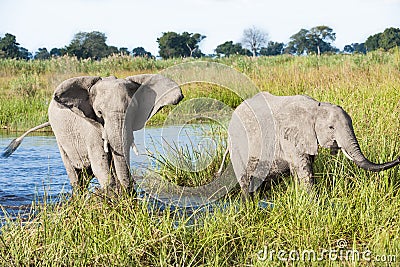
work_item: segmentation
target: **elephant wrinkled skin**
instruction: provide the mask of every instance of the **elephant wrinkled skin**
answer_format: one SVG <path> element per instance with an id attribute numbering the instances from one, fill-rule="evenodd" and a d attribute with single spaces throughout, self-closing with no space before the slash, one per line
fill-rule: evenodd
<path id="1" fill-rule="evenodd" d="M 98 180 L 102 189 L 109 189 L 119 192 L 133 190 L 133 180 L 128 166 L 130 146 L 134 147 L 133 132 L 144 127 L 147 120 L 151 118 L 155 113 L 165 105 L 176 104 L 183 98 L 181 90 L 175 82 L 159 74 L 143 74 L 128 77 L 124 79 L 119 79 L 112 77 L 103 78 L 95 76 L 87 76 L 72 78 L 64 81 L 56 88 L 48 110 L 49 122 L 41 125 L 30 130 L 10 144 L 4 155 L 9 156 L 18 146 L 26 134 L 39 128 L 51 125 L 53 131 L 55 135 L 62 159 L 73 188 L 85 188 L 87 184 L 84 178 L 92 173 Z"/>
<path id="2" fill-rule="evenodd" d="M 339 149 L 358 166 L 364 169 L 372 171 L 379 171 L 388 169 L 400 163 L 400 158 L 381 164 L 372 163 L 362 153 L 354 132 L 351 118 L 341 107 L 328 103 L 319 102 L 307 96 L 298 95 L 294 96 L 275 96 L 266 92 L 262 92 L 240 104 L 233 113 L 228 129 L 229 143 L 228 148 L 235 173 L 244 195 L 247 196 L 255 191 L 263 182 L 268 182 L 267 178 L 271 178 L 289 172 L 297 178 L 298 182 L 309 191 L 313 184 L 313 161 L 318 151 L 318 146 L 331 149 L 331 154 L 336 154 Z"/>

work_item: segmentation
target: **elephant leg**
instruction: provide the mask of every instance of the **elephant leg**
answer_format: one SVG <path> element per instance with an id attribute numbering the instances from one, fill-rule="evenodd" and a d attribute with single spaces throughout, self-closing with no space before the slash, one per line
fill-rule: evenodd
<path id="1" fill-rule="evenodd" d="M 245 174 L 239 179 L 238 180 L 239 184 L 241 189 L 242 195 L 244 199 L 248 198 L 250 194 L 249 189 L 250 185 L 250 181 L 251 177 L 250 177 L 246 174 Z"/>
<path id="2" fill-rule="evenodd" d="M 82 169 L 75 169 L 78 175 L 78 185 L 81 190 L 87 189 L 91 180 L 93 176 L 93 172 L 90 166 Z"/>
<path id="3" fill-rule="evenodd" d="M 75 168 L 72 164 L 67 154 L 63 148 L 58 144 L 59 149 L 61 157 L 63 162 L 68 176 L 70 180 L 71 186 L 74 188 L 72 189 L 76 189 L 80 187 L 80 181 L 79 183 L 80 176 L 76 169 Z"/>
<path id="4" fill-rule="evenodd" d="M 238 181 L 241 188 L 242 194 L 242 199 L 246 201 L 254 199 L 255 189 L 253 185 L 254 179 L 256 179 L 253 175 L 257 168 L 258 162 L 259 164 L 259 159 L 252 157 L 248 160 L 246 168 L 243 174 Z"/>
<path id="5" fill-rule="evenodd" d="M 297 181 L 300 186 L 310 192 L 314 184 L 313 175 L 313 166 L 312 168 L 313 161 L 313 157 L 308 155 L 301 155 L 295 160 L 290 164 L 290 171 L 293 176 L 295 176 Z"/>

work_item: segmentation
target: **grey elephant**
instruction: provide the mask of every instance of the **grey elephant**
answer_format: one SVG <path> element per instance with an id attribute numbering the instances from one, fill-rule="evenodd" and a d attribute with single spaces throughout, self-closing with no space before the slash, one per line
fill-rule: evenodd
<path id="1" fill-rule="evenodd" d="M 120 79 L 113 77 L 102 78 L 95 76 L 88 76 L 72 78 L 64 81 L 56 88 L 48 109 L 49 121 L 30 130 L 11 142 L 3 155 L 8 157 L 18 147 L 24 137 L 32 131 L 51 125 L 57 141 L 61 156 L 71 183 L 74 189 L 88 186 L 85 177 L 93 174 L 98 180 L 101 188 L 120 192 L 133 190 L 133 181 L 129 168 L 129 159 L 130 145 L 134 147 L 133 132 L 143 128 L 147 120 L 151 118 L 159 109 L 166 105 L 177 104 L 183 97 L 180 87 L 173 81 L 159 74 L 143 74 Z"/>
<path id="2" fill-rule="evenodd" d="M 289 173 L 297 177 L 298 182 L 309 191 L 313 184 L 313 170 L 312 165 L 318 150 L 318 146 L 331 149 L 331 154 L 336 154 L 339 149 L 352 161 L 359 167 L 371 171 L 381 171 L 395 166 L 400 163 L 400 158 L 381 164 L 372 163 L 363 154 L 360 148 L 353 129 L 351 117 L 340 107 L 329 103 L 319 102 L 307 96 L 298 95 L 294 96 L 275 96 L 266 92 L 262 92 L 240 104 L 233 113 L 228 129 L 228 149 L 235 174 L 241 187 L 243 194 L 247 197 L 255 191 L 261 184 L 278 175 Z"/>

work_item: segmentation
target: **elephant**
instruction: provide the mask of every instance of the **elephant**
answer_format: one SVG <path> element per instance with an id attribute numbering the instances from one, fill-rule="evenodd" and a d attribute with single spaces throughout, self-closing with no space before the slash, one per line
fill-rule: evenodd
<path id="1" fill-rule="evenodd" d="M 314 183 L 313 176 L 313 166 L 314 158 L 317 154 L 319 146 L 330 149 L 331 154 L 336 154 L 340 150 L 359 167 L 371 171 L 382 171 L 398 165 L 400 161 L 400 157 L 392 161 L 381 164 L 373 163 L 363 155 L 353 129 L 351 117 L 339 106 L 333 104 L 320 102 L 308 96 L 303 95 L 287 96 L 276 96 L 266 92 L 261 92 L 241 103 L 234 111 L 228 127 L 228 146 L 226 154 L 229 152 L 235 175 L 239 183 L 245 198 L 252 196 L 258 187 L 267 181 L 283 174 L 292 174 L 303 189 L 310 191 Z M 223 164 L 218 172 L 222 171 Z"/>
<path id="2" fill-rule="evenodd" d="M 130 145 L 135 148 L 133 132 L 142 129 L 150 118 L 165 105 L 173 105 L 178 103 L 184 98 L 181 89 L 175 82 L 159 74 L 142 74 L 119 79 L 113 76 L 104 78 L 96 76 L 84 76 L 67 79 L 56 88 L 48 108 L 49 122 L 43 124 L 31 129 L 10 143 L 3 155 L 8 156 L 15 151 L 26 135 L 33 131 L 50 125 L 55 135 L 59 150 L 73 189 L 85 189 L 87 185 L 87 175 L 93 175 L 97 178 L 102 189 L 117 192 L 133 192 L 134 181 L 129 169 L 129 159 Z"/>

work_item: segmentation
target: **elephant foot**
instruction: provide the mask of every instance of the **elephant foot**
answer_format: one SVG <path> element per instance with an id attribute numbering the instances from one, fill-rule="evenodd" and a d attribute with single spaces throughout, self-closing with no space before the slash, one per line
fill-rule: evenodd
<path id="1" fill-rule="evenodd" d="M 108 188 L 101 189 L 103 188 L 96 188 L 94 192 L 93 191 L 93 196 L 97 197 L 98 198 L 111 204 L 114 203 L 119 203 L 119 201 L 123 199 L 123 197 L 129 196 L 127 197 L 135 196 L 135 191 L 129 193 L 125 191 L 122 192 L 124 193 L 119 192 L 114 188 L 108 187 Z"/>
<path id="2" fill-rule="evenodd" d="M 312 177 L 308 176 L 306 177 L 298 178 L 297 180 L 299 187 L 299 188 L 304 190 L 308 193 L 310 194 L 313 190 L 314 186 L 314 179 Z"/>
<path id="3" fill-rule="evenodd" d="M 254 200 L 253 199 L 253 194 L 249 193 L 248 190 L 243 190 L 242 188 L 241 194 L 241 198 L 242 202 L 246 202 Z"/>
<path id="4" fill-rule="evenodd" d="M 104 188 L 96 187 L 93 192 L 94 195 L 97 196 L 112 199 L 117 197 L 117 193 L 115 191 L 112 187 L 108 187 Z"/>
<path id="5" fill-rule="evenodd" d="M 296 177 L 297 185 L 298 183 L 299 187 L 303 189 L 309 193 L 312 191 L 314 185 L 313 172 L 312 167 L 313 157 L 308 156 L 310 157 L 300 157 L 299 161 L 297 163 L 293 164 L 290 165 L 290 171 L 293 176 Z"/>
<path id="6" fill-rule="evenodd" d="M 115 195 L 121 196 L 126 195 L 131 196 L 133 197 L 137 195 L 136 190 L 134 188 L 134 184 L 133 182 L 126 186 L 122 186 L 119 182 L 117 185 L 114 190 L 114 192 L 117 194 Z"/>

